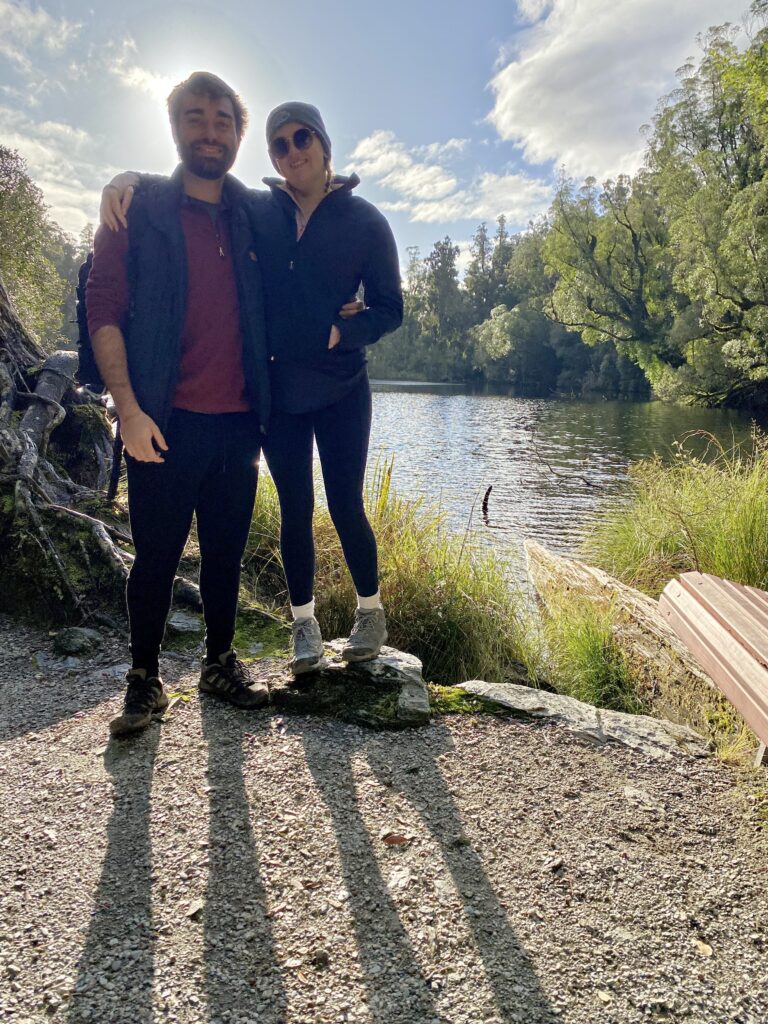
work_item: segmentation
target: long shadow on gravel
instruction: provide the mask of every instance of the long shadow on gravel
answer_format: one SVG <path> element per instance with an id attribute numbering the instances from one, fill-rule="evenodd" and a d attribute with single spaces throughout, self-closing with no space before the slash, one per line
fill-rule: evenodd
<path id="1" fill-rule="evenodd" d="M 259 866 L 244 778 L 245 733 L 255 730 L 252 715 L 233 711 L 204 698 L 201 703 L 202 722 L 208 748 L 209 818 L 209 852 L 208 885 L 204 913 L 204 962 L 206 994 L 210 1021 L 238 1020 L 264 1024 L 283 1024 L 287 1019 L 287 1002 L 267 912 L 267 898 Z"/>
<path id="2" fill-rule="evenodd" d="M 395 738 L 389 743 L 385 737 L 366 746 L 367 761 L 382 784 L 396 788 L 417 811 L 441 848 L 444 861 L 457 891 L 465 902 L 465 913 L 500 1017 L 505 1023 L 552 1024 L 557 1020 L 543 991 L 529 956 L 518 941 L 512 926 L 486 874 L 480 857 L 464 834 L 460 812 L 451 794 L 437 759 L 454 748 L 449 731 L 439 725 L 429 731 L 428 742 L 420 746 L 416 755 L 409 761 Z"/>
<path id="3" fill-rule="evenodd" d="M 50 681 L 42 683 L 35 678 L 35 670 L 26 657 L 17 672 L 8 672 L 0 682 L 0 741 L 10 740 L 28 733 L 42 731 L 104 702 L 125 689 L 125 674 L 130 662 L 117 664 L 112 663 L 93 666 L 84 660 L 82 667 L 69 671 L 52 663 L 50 667 L 40 670 Z M 34 700 L 30 700 L 30 694 L 34 694 Z"/>
<path id="4" fill-rule="evenodd" d="M 154 971 L 151 889 L 150 805 L 154 763 L 160 736 L 160 724 L 155 724 L 132 741 L 110 741 L 104 762 L 114 782 L 114 804 L 107 830 L 107 847 L 86 942 L 78 964 L 74 995 L 68 1011 L 68 1020 L 73 1024 L 150 1024 L 154 1019 L 152 1004 Z"/>
<path id="5" fill-rule="evenodd" d="M 439 1024 L 440 1019 L 431 989 L 419 965 L 409 938 L 382 875 L 376 852 L 358 807 L 351 761 L 358 744 L 345 741 L 342 736 L 334 736 L 332 744 L 324 741 L 322 737 L 309 730 L 302 733 L 308 766 L 332 817 L 337 837 L 342 870 L 354 923 L 361 968 L 369 995 L 368 1007 L 372 1020 L 378 1024 L 394 1024 L 407 1021 L 422 1024 Z"/>

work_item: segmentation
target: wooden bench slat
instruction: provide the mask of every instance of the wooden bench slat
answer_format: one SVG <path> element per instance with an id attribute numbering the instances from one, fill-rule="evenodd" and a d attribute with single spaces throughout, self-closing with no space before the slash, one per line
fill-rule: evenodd
<path id="1" fill-rule="evenodd" d="M 728 580 L 724 580 L 707 574 L 706 579 L 720 585 L 723 589 L 732 594 L 735 600 L 750 610 L 753 615 L 761 624 L 762 628 L 768 630 L 768 593 L 757 588 L 740 585 Z M 768 642 L 768 633 L 765 638 Z"/>
<path id="2" fill-rule="evenodd" d="M 708 603 L 705 607 L 701 601 L 701 587 L 691 588 L 672 580 L 660 598 L 659 608 L 671 627 L 689 648 L 701 666 L 740 712 L 761 741 L 768 741 L 768 670 L 761 659 L 756 660 L 751 650 L 740 642 L 715 609 L 714 615 Z"/>
<path id="3" fill-rule="evenodd" d="M 682 588 L 717 622 L 743 645 L 761 665 L 768 669 L 768 606 L 764 607 L 762 602 L 755 599 L 755 595 L 740 587 L 707 575 L 697 574 L 683 574 L 679 581 Z"/>
<path id="4" fill-rule="evenodd" d="M 753 691 L 753 701 L 768 716 L 768 671 L 752 657 L 751 652 L 743 646 L 737 638 L 695 600 L 694 596 L 681 589 L 677 594 L 669 594 L 660 604 L 660 611 L 675 631 L 692 651 L 699 662 L 706 657 L 708 664 L 706 671 L 718 682 L 710 668 L 720 677 L 729 676 L 735 685 Z"/>

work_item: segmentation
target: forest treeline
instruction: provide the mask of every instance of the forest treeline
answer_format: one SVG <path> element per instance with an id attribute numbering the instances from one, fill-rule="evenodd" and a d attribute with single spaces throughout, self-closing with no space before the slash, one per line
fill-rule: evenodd
<path id="1" fill-rule="evenodd" d="M 693 404 L 759 407 L 768 401 L 768 0 L 754 0 L 746 45 L 732 26 L 713 27 L 701 40 L 701 58 L 679 70 L 679 88 L 660 100 L 653 123 L 644 129 L 647 141 L 644 164 L 636 174 L 599 183 L 590 177 L 579 186 L 562 173 L 549 213 L 522 233 L 510 233 L 503 215 L 490 230 L 482 223 L 476 230 L 463 280 L 458 272 L 459 247 L 446 236 L 424 257 L 411 248 L 405 278 L 405 318 L 402 327 L 369 352 L 374 377 L 502 383 L 531 392 L 630 398 L 658 397 Z M 0 145 L 0 273 L 26 327 L 49 350 L 76 338 L 74 295 L 78 267 L 93 242 L 90 227 L 75 241 L 50 220 L 43 198 L 18 153 Z"/>
<path id="2" fill-rule="evenodd" d="M 77 240 L 65 232 L 49 216 L 42 192 L 30 177 L 23 159 L 16 151 L 0 145 L 0 275 L 26 329 L 50 352 L 61 346 L 68 347 L 77 340 L 75 291 L 79 268 L 93 243 L 93 229 L 86 225 Z"/>
<path id="3" fill-rule="evenodd" d="M 460 249 L 448 238 L 438 241 L 425 259 L 412 249 L 406 276 L 406 313 L 402 328 L 370 353 L 374 376 L 506 383 L 537 393 L 601 394 L 607 397 L 646 397 L 651 391 L 663 399 L 694 404 L 754 407 L 768 404 L 768 61 L 767 0 L 758 0 L 751 10 L 751 40 L 739 48 L 737 30 L 728 26 L 711 29 L 701 40 L 701 59 L 680 69 L 678 89 L 660 100 L 653 123 L 644 129 L 647 145 L 643 167 L 635 174 L 599 184 L 590 177 L 579 186 L 562 174 L 549 214 L 522 233 L 510 234 L 502 216 L 491 232 L 481 223 L 471 243 L 471 257 L 462 282 L 456 267 Z"/>

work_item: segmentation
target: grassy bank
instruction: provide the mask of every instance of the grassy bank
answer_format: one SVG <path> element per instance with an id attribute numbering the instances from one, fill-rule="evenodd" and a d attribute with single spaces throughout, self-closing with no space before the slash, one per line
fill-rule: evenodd
<path id="1" fill-rule="evenodd" d="M 523 670 L 530 646 L 523 641 L 525 626 L 522 601 L 510 589 L 503 560 L 491 551 L 475 549 L 469 536 L 457 537 L 448 531 L 442 514 L 421 500 L 409 500 L 398 496 L 392 485 L 392 462 L 379 464 L 366 490 L 366 507 L 378 541 L 382 597 L 387 608 L 390 643 L 421 658 L 426 679 L 446 684 L 477 678 L 492 682 L 509 680 Z M 354 588 L 327 507 L 318 504 L 315 513 L 317 615 L 325 638 L 347 635 L 351 625 L 356 604 Z M 261 481 L 245 559 L 245 582 L 253 594 L 270 602 L 275 610 L 288 611 L 288 602 L 279 554 L 279 508 L 273 484 L 266 474 Z"/>
<path id="2" fill-rule="evenodd" d="M 544 620 L 543 633 L 548 681 L 560 692 L 597 707 L 632 713 L 648 713 L 651 709 L 649 703 L 641 694 L 628 660 L 614 638 L 612 613 L 601 611 L 591 604 L 574 600 L 572 595 L 566 594 L 556 609 L 550 608 Z"/>
<path id="3" fill-rule="evenodd" d="M 709 573 L 768 590 L 768 437 L 755 433 L 750 447 L 725 450 L 709 435 L 695 434 L 675 445 L 672 465 L 664 465 L 658 457 L 637 463 L 630 471 L 628 504 L 609 513 L 584 544 L 584 559 L 655 598 L 671 578 L 682 572 L 694 570 Z M 694 437 L 708 441 L 707 457 L 695 456 L 690 445 Z"/>
<path id="4" fill-rule="evenodd" d="M 705 572 L 768 590 L 768 438 L 755 430 L 750 445 L 726 450 L 708 434 L 693 433 L 674 445 L 672 464 L 664 464 L 658 456 L 631 467 L 626 504 L 608 513 L 582 546 L 583 559 L 654 598 L 658 596 L 668 581 L 680 573 L 693 570 Z M 558 651 L 582 651 L 581 687 L 587 687 L 590 674 L 599 680 L 610 701 L 617 692 L 628 699 L 627 710 L 643 709 L 684 720 L 711 737 L 721 758 L 736 762 L 749 762 L 756 741 L 732 705 L 717 692 L 670 692 L 661 680 L 651 703 L 641 698 L 640 684 L 633 688 L 638 707 L 634 709 L 632 669 L 618 661 L 609 641 L 610 623 L 602 623 L 603 655 L 592 624 L 580 619 L 576 608 L 569 619 L 549 620 L 547 631 L 561 634 L 553 649 L 556 671 L 562 676 L 569 662 Z"/>

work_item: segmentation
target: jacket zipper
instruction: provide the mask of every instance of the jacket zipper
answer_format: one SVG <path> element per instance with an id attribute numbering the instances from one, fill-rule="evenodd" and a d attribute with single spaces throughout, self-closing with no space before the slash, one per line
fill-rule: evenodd
<path id="1" fill-rule="evenodd" d="M 300 238 L 294 240 L 293 246 L 295 254 L 306 235 L 311 223 L 315 220 L 319 209 L 319 205 L 312 213 L 305 226 Z M 289 261 L 288 268 L 291 273 L 295 268 L 295 258 Z M 297 210 L 299 209 L 298 204 L 291 198 L 290 200 L 294 208 Z M 292 222 L 295 229 L 295 215 Z M 326 202 L 329 196 L 322 202 Z"/>

